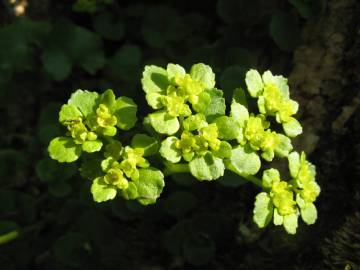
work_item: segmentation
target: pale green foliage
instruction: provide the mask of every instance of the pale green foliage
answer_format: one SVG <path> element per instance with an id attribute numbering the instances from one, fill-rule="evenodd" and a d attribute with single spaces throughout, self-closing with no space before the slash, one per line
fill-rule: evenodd
<path id="1" fill-rule="evenodd" d="M 252 104 L 247 102 L 247 94 L 240 88 L 235 89 L 229 110 L 227 110 L 222 90 L 216 88 L 215 75 L 210 66 L 200 63 L 193 65 L 188 73 L 181 65 L 169 63 L 165 68 L 152 65 L 145 67 L 141 81 L 148 105 L 153 109 L 143 120 L 144 131 L 136 126 L 140 133 L 126 132 L 134 127 L 137 120 L 137 105 L 129 97 L 116 97 L 112 90 L 107 90 L 101 94 L 84 90 L 77 90 L 59 112 L 59 121 L 67 130 L 66 134 L 51 141 L 48 148 L 50 157 L 60 162 L 73 162 L 79 159 L 83 151 L 89 153 L 80 159 L 83 163 L 80 168 L 82 176 L 92 180 L 91 191 L 94 201 L 101 202 L 112 200 L 118 195 L 127 200 L 136 200 L 144 205 L 155 203 L 165 186 L 164 176 L 177 173 L 189 173 L 199 181 L 212 181 L 223 177 L 226 169 L 240 176 L 242 182 L 250 181 L 263 190 L 256 196 L 253 219 L 260 228 L 265 228 L 272 220 L 274 225 L 283 226 L 287 233 L 296 234 L 299 215 L 306 224 L 313 224 L 318 216 L 314 203 L 320 192 L 320 188 L 315 180 L 315 166 L 308 162 L 304 153 L 291 152 L 293 148 L 291 139 L 303 133 L 301 125 L 294 116 L 298 110 L 298 103 L 290 99 L 289 88 L 286 77 L 275 76 L 269 71 L 265 71 L 262 75 L 256 70 L 248 70 L 245 81 L 249 95 L 256 100 L 258 111 L 250 111 Z M 263 162 L 271 162 L 275 157 L 288 159 L 291 178 L 289 181 L 282 180 L 279 171 L 275 169 L 261 170 Z M 162 170 L 152 167 L 150 161 L 162 165 Z M 256 175 L 263 172 L 261 181 Z M 284 135 L 280 132 L 278 126 L 282 126 Z M 123 145 L 126 140 L 131 145 Z M 145 129 L 151 136 L 144 134 Z"/>
<path id="2" fill-rule="evenodd" d="M 271 202 L 270 196 L 265 192 L 260 192 L 256 197 L 255 206 L 253 211 L 255 224 L 256 223 L 260 228 L 263 228 L 268 225 L 271 220 L 273 213 L 273 205 Z"/>
<path id="3" fill-rule="evenodd" d="M 67 137 L 57 137 L 51 141 L 48 148 L 51 159 L 52 158 L 59 161 L 60 162 L 72 162 L 78 159 L 80 155 L 81 151 L 81 147 L 75 144 L 73 140 L 71 138 Z"/>
<path id="4" fill-rule="evenodd" d="M 313 203 L 319 194 L 320 190 L 315 181 L 315 173 L 313 165 L 307 161 L 304 153 L 300 155 L 296 152 L 292 152 L 288 157 L 290 174 L 293 179 L 289 182 L 281 180 L 279 171 L 275 169 L 268 169 L 263 172 L 262 185 L 268 192 L 267 194 L 274 209 L 273 218 L 274 225 L 283 225 L 286 231 L 290 234 L 295 234 L 298 224 L 298 217 L 300 214 L 305 224 L 314 224 L 317 218 L 317 211 L 315 206 Z M 262 223 L 258 216 L 257 218 L 254 213 L 254 221 L 261 227 Z M 259 207 L 255 202 L 255 209 Z"/>
<path id="5" fill-rule="evenodd" d="M 167 69 L 155 66 L 147 66 L 143 72 L 142 85 L 146 95 L 147 102 L 152 108 L 158 110 L 162 110 L 149 115 L 152 127 L 158 132 L 164 134 L 171 135 L 177 132 L 180 126 L 178 124 L 178 117 L 186 117 L 191 115 L 193 110 L 206 116 L 222 114 L 222 110 L 225 111 L 225 105 L 220 93 L 214 89 L 215 85 L 215 75 L 209 66 L 202 64 L 196 64 L 191 67 L 190 73 L 186 73 L 185 69 L 179 65 L 172 64 L 168 64 Z"/>
<path id="6" fill-rule="evenodd" d="M 291 99 L 289 93 L 289 87 L 287 83 L 287 79 L 282 76 L 275 76 L 269 71 L 265 71 L 262 76 L 255 70 L 251 70 L 247 72 L 245 79 L 248 91 L 252 97 L 257 98 L 258 107 L 261 114 L 275 117 L 276 121 L 282 124 L 286 135 L 290 137 L 295 137 L 302 133 L 302 128 L 299 122 L 292 116 L 298 112 L 298 103 Z"/>

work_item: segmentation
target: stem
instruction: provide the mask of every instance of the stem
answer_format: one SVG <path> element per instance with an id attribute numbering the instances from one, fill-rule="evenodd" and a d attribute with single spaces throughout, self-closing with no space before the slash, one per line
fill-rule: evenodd
<path id="1" fill-rule="evenodd" d="M 15 231 L 12 231 L 0 236 L 0 245 L 6 244 L 7 243 L 17 238 L 20 234 L 18 230 L 13 230 Z"/>
<path id="2" fill-rule="evenodd" d="M 189 168 L 188 164 L 175 164 L 168 162 L 166 162 L 165 165 L 164 175 L 166 176 L 171 175 L 177 173 L 186 173 L 190 171 Z"/>
<path id="3" fill-rule="evenodd" d="M 231 166 L 231 164 L 230 163 L 227 167 L 229 170 L 251 182 L 257 186 L 261 188 L 263 188 L 262 184 L 262 180 L 252 175 L 248 175 L 248 174 L 241 173 Z"/>

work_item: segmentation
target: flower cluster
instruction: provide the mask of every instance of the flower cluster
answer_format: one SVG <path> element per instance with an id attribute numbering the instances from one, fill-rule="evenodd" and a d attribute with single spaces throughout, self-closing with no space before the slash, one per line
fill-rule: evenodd
<path id="1" fill-rule="evenodd" d="M 216 88 L 215 75 L 210 66 L 200 63 L 192 66 L 188 74 L 182 66 L 175 64 L 169 64 L 164 68 L 152 65 L 145 67 L 141 81 L 147 102 L 154 111 L 144 117 L 142 133 L 128 133 L 124 138 L 122 133 L 135 127 L 137 106 L 130 98 L 122 97 L 116 98 L 112 90 L 108 90 L 101 94 L 80 90 L 76 91 L 61 109 L 59 115 L 59 120 L 67 129 L 65 136 L 54 138 L 50 143 L 48 150 L 51 157 L 60 162 L 73 162 L 82 157 L 81 174 L 92 181 L 91 190 L 95 201 L 101 202 L 113 199 L 118 195 L 126 199 L 135 199 L 144 205 L 155 203 L 165 185 L 164 176 L 179 173 L 191 173 L 194 178 L 200 181 L 210 181 L 223 177 L 226 169 L 257 185 L 264 190 L 255 197 L 254 220 L 261 229 L 269 224 L 272 219 L 275 225 L 283 225 L 286 231 L 292 235 L 296 232 L 299 215 L 306 224 L 313 224 L 318 216 L 314 203 L 320 192 L 320 188 L 315 180 L 315 167 L 306 158 L 305 153 L 300 154 L 294 150 L 290 139 L 302 133 L 302 128 L 295 116 L 299 105 L 290 98 L 287 81 L 284 77 L 272 75 L 270 71 L 265 71 L 262 76 L 255 70 L 248 70 L 245 80 L 247 91 L 257 101 L 253 102 L 257 110 L 250 110 L 252 104 L 248 105 L 246 91 L 240 88 L 235 89 L 229 110 L 221 89 Z M 277 169 L 267 169 L 262 172 L 262 180 L 256 177 L 262 166 L 262 162 L 271 162 L 275 157 L 288 159 L 291 178 L 288 182 L 281 178 Z M 152 161 L 163 166 L 162 171 L 151 166 Z M 129 145 L 123 146 L 122 141 L 132 138 Z M 144 130 L 152 136 L 144 134 Z"/>
<path id="2" fill-rule="evenodd" d="M 315 180 L 315 174 L 314 165 L 307 161 L 304 153 L 301 153 L 301 157 L 298 152 L 292 152 L 289 156 L 289 162 L 290 174 L 293 179 L 289 181 L 285 181 L 281 180 L 279 171 L 275 169 L 268 169 L 263 172 L 262 185 L 265 191 L 257 194 L 254 211 L 254 219 L 259 227 L 264 227 L 273 219 L 274 225 L 283 225 L 287 232 L 295 235 L 298 224 L 298 217 L 300 214 L 304 222 L 310 225 L 316 221 L 317 215 L 317 210 L 313 203 L 320 193 L 320 188 Z"/>

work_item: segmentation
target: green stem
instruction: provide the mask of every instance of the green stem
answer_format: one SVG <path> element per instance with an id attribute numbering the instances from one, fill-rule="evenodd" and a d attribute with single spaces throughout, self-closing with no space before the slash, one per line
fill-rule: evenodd
<path id="1" fill-rule="evenodd" d="M 14 231 L 9 232 L 3 235 L 0 235 L 0 245 L 6 244 L 7 243 L 19 237 L 20 234 L 18 230 L 14 230 Z"/>
<path id="2" fill-rule="evenodd" d="M 263 188 L 262 184 L 262 180 L 252 175 L 248 175 L 248 174 L 241 173 L 231 166 L 231 164 L 230 163 L 227 167 L 227 169 L 231 170 L 231 171 L 240 176 L 244 178 L 250 182 L 251 182 L 257 186 L 261 188 Z"/>
<path id="3" fill-rule="evenodd" d="M 181 163 L 179 164 L 175 164 L 168 162 L 166 162 L 165 165 L 166 167 L 164 171 L 164 175 L 166 176 L 178 173 L 186 173 L 190 171 L 189 168 L 188 164 Z"/>

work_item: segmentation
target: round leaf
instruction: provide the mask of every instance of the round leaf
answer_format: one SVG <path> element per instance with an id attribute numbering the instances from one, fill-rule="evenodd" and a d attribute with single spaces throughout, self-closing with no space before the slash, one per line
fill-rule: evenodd
<path id="1" fill-rule="evenodd" d="M 290 138 L 286 137 L 285 135 L 279 134 L 278 135 L 279 141 L 280 141 L 278 145 L 276 146 L 275 150 L 275 154 L 279 157 L 287 157 L 293 148 Z"/>
<path id="2" fill-rule="evenodd" d="M 238 146 L 232 150 L 232 154 L 230 159 L 230 163 L 233 168 L 237 173 L 241 174 L 252 175 L 256 174 L 259 170 L 261 165 L 261 162 L 259 156 L 249 147 L 245 148 L 241 146 Z"/>
<path id="3" fill-rule="evenodd" d="M 295 49 L 300 43 L 300 38 L 301 36 L 299 24 L 295 15 L 281 11 L 274 14 L 271 19 L 270 26 L 270 33 L 272 37 L 275 42 L 282 50 L 287 51 L 291 51 Z"/>
<path id="4" fill-rule="evenodd" d="M 289 137 L 295 137 L 301 134 L 302 132 L 302 127 L 300 123 L 295 118 L 291 117 L 289 121 L 285 123 L 282 124 L 284 130 L 286 135 Z"/>
<path id="5" fill-rule="evenodd" d="M 176 148 L 175 143 L 179 140 L 175 137 L 167 137 L 161 144 L 161 146 L 159 151 L 162 157 L 173 163 L 176 163 L 180 161 L 182 156 L 180 151 Z"/>
<path id="6" fill-rule="evenodd" d="M 283 224 L 285 229 L 287 233 L 291 234 L 295 234 L 297 229 L 298 223 L 298 217 L 296 213 L 295 213 L 288 215 L 284 216 Z"/>
<path id="7" fill-rule="evenodd" d="M 157 153 L 159 149 L 159 144 L 157 140 L 153 137 L 151 137 L 145 134 L 137 134 L 132 138 L 131 142 L 131 146 L 134 148 L 140 148 L 144 150 L 144 156 L 149 156 L 153 155 Z"/>
<path id="8" fill-rule="evenodd" d="M 306 205 L 306 207 L 300 209 L 301 211 L 301 216 L 304 222 L 309 225 L 314 224 L 317 218 L 317 210 L 314 204 L 312 203 L 310 203 Z"/>
<path id="9" fill-rule="evenodd" d="M 125 30 L 124 24 L 121 22 L 114 22 L 113 18 L 112 13 L 106 12 L 108 13 L 103 13 L 95 17 L 93 22 L 94 30 L 105 38 L 109 40 L 120 40 L 123 38 Z"/>
<path id="10" fill-rule="evenodd" d="M 148 66 L 145 66 L 145 68 L 143 72 L 143 76 L 141 81 L 143 89 L 147 94 L 154 92 L 159 93 L 165 93 L 166 90 L 168 85 L 170 84 L 168 80 L 168 75 L 165 69 L 152 65 Z"/>
<path id="11" fill-rule="evenodd" d="M 97 140 L 93 141 L 85 141 L 82 145 L 82 150 L 86 152 L 91 153 L 97 152 L 101 150 L 103 144 L 100 140 Z"/>
<path id="12" fill-rule="evenodd" d="M 86 241 L 83 235 L 76 233 L 71 233 L 71 232 L 59 238 L 54 244 L 53 249 L 56 258 L 66 265 L 74 267 L 78 267 L 84 264 L 87 260 L 87 252 L 85 246 Z"/>
<path id="13" fill-rule="evenodd" d="M 226 116 L 222 116 L 217 118 L 216 118 L 213 123 L 215 123 L 217 126 L 219 134 L 219 138 L 221 139 L 228 140 L 236 139 L 239 135 L 241 131 L 238 121 L 231 117 Z"/>
<path id="14" fill-rule="evenodd" d="M 216 245 L 213 239 L 209 236 L 205 234 L 201 233 L 196 233 L 188 235 L 184 240 L 183 245 L 183 253 L 185 258 L 187 262 L 194 265 L 199 266 L 203 265 L 211 261 L 215 254 L 216 249 Z"/>
<path id="15" fill-rule="evenodd" d="M 187 211 L 188 212 L 196 206 L 197 202 L 197 198 L 191 193 L 182 191 L 178 191 L 178 192 L 171 193 L 167 199 L 165 200 L 164 205 L 165 211 L 170 215 L 176 218 L 181 218 L 186 215 Z"/>
<path id="16" fill-rule="evenodd" d="M 191 77 L 196 81 L 200 82 L 204 85 L 206 89 L 211 89 L 215 87 L 215 75 L 212 70 L 210 66 L 200 63 L 192 66 L 190 72 Z"/>
<path id="17" fill-rule="evenodd" d="M 253 217 L 254 221 L 258 226 L 259 228 L 263 228 L 268 225 L 272 218 L 273 212 L 273 205 L 271 201 L 270 196 L 265 192 L 260 192 L 256 197 L 255 206 L 253 212 Z"/>
<path id="18" fill-rule="evenodd" d="M 59 122 L 61 123 L 65 123 L 68 121 L 78 121 L 82 118 L 82 114 L 81 113 L 76 107 L 72 105 L 64 104 L 61 108 L 59 115 Z"/>
<path id="19" fill-rule="evenodd" d="M 133 182 L 136 186 L 138 194 L 138 200 L 141 204 L 146 205 L 155 203 L 157 199 L 160 195 L 165 185 L 164 181 L 164 177 L 161 171 L 151 167 L 149 168 L 139 170 L 139 179 Z"/>
<path id="20" fill-rule="evenodd" d="M 204 156 L 199 156 L 194 158 L 189 164 L 190 171 L 192 175 L 196 178 L 201 181 L 204 180 L 214 180 L 224 175 L 225 166 L 224 165 L 223 161 L 219 158 L 214 156 L 210 153 L 209 152 Z"/>
<path id="21" fill-rule="evenodd" d="M 99 177 L 94 180 L 91 187 L 91 192 L 93 196 L 94 201 L 98 202 L 102 202 L 114 199 L 117 193 L 116 189 L 113 187 L 107 184 L 103 181 L 102 177 Z"/>
<path id="22" fill-rule="evenodd" d="M 81 111 L 84 116 L 85 117 L 86 117 L 93 112 L 94 112 L 98 104 L 98 100 L 99 96 L 98 93 L 85 90 L 85 91 L 82 90 L 78 90 L 72 94 L 70 100 L 69 98 L 68 104 L 72 105 L 76 107 Z"/>
<path id="23" fill-rule="evenodd" d="M 72 138 L 66 137 L 58 137 L 53 139 L 50 143 L 48 147 L 48 151 L 51 158 L 56 160 L 60 162 L 71 162 L 75 161 L 80 157 L 81 153 L 81 146 L 75 144 Z"/>
<path id="24" fill-rule="evenodd" d="M 246 74 L 245 83 L 246 81 L 247 88 L 249 92 L 252 97 L 259 97 L 262 93 L 264 85 L 263 86 L 262 78 L 258 71 L 253 69 L 250 69 Z"/>
<path id="25" fill-rule="evenodd" d="M 160 111 L 150 114 L 149 116 L 151 123 L 152 126 L 158 133 L 171 135 L 175 133 L 179 130 L 180 125 L 178 120 L 177 117 L 170 116 L 166 111 Z"/>
<path id="26" fill-rule="evenodd" d="M 135 124 L 137 120 L 137 115 L 136 117 L 137 110 L 137 106 L 131 98 L 125 97 L 120 97 L 116 100 L 113 110 L 114 108 L 114 114 L 117 118 L 118 122 L 117 121 L 117 125 L 120 129 L 127 130 L 131 129 Z"/>
<path id="27" fill-rule="evenodd" d="M 63 51 L 59 49 L 55 49 L 53 50 L 45 50 L 41 58 L 44 68 L 45 71 L 56 81 L 61 81 L 67 78 L 69 75 L 72 69 L 72 65 L 73 65 L 71 58 Z"/>

